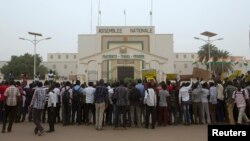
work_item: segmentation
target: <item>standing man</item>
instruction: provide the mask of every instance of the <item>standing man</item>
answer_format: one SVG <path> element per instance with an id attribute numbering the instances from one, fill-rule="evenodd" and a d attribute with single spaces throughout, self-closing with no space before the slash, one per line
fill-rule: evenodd
<path id="1" fill-rule="evenodd" d="M 40 136 L 44 134 L 44 129 L 41 124 L 42 112 L 44 108 L 45 104 L 46 96 L 46 90 L 41 86 L 43 86 L 42 82 L 38 82 L 38 88 L 36 88 L 34 93 L 33 96 L 30 106 L 31 109 L 32 107 L 33 122 L 34 122 L 36 126 L 34 130 L 34 133 L 39 135 Z"/>
<path id="2" fill-rule="evenodd" d="M 140 112 L 141 110 L 140 119 L 141 123 L 140 124 L 142 123 L 142 116 L 144 121 L 145 121 L 145 105 L 143 104 L 144 100 L 145 92 L 145 88 L 143 84 L 142 85 L 142 81 L 143 80 L 139 79 L 135 87 L 137 89 L 140 91 L 141 96 L 140 100 L 141 104 L 140 106 L 141 106 Z"/>
<path id="3" fill-rule="evenodd" d="M 225 88 L 225 92 L 224 90 L 225 96 L 226 105 L 227 113 L 227 118 L 229 119 L 229 123 L 232 125 L 236 124 L 235 123 L 234 114 L 233 116 L 233 111 L 235 104 L 235 103 L 233 99 L 233 94 L 234 92 L 237 88 L 234 86 L 233 85 L 231 81 L 229 81 L 227 86 Z"/>
<path id="4" fill-rule="evenodd" d="M 49 130 L 45 132 L 54 132 L 55 130 L 54 126 L 55 122 L 55 109 L 57 101 L 57 95 L 54 91 L 54 85 L 51 85 L 48 91 L 48 97 L 49 95 L 48 102 L 48 118 L 49 126 Z"/>
<path id="5" fill-rule="evenodd" d="M 179 91 L 179 104 L 182 105 L 183 112 L 184 118 L 184 124 L 186 125 L 190 125 L 191 123 L 191 119 L 189 110 L 190 106 L 189 108 L 190 104 L 190 98 L 189 91 L 192 87 L 192 79 L 189 81 L 191 81 L 189 85 L 189 83 L 182 84 L 182 86 L 180 90 Z"/>
<path id="6" fill-rule="evenodd" d="M 99 82 L 99 86 L 97 86 L 94 96 L 94 100 L 96 109 L 96 130 L 102 130 L 103 128 L 102 124 L 103 122 L 103 116 L 105 108 L 105 101 L 107 101 L 108 97 L 108 90 L 104 85 L 104 81 L 102 78 Z"/>
<path id="7" fill-rule="evenodd" d="M 93 82 L 89 82 L 88 85 L 88 87 L 84 89 L 86 96 L 86 103 L 87 107 L 86 111 L 86 115 L 85 120 L 86 118 L 86 124 L 88 125 L 90 122 L 91 121 L 89 117 L 90 117 L 89 114 L 90 110 L 91 111 L 93 119 L 93 125 L 95 122 L 95 113 L 94 98 L 94 94 L 96 90 L 93 86 Z"/>
<path id="8" fill-rule="evenodd" d="M 148 128 L 149 126 L 149 119 L 151 113 L 152 122 L 150 123 L 152 124 L 151 127 L 153 129 L 155 128 L 156 118 L 156 113 L 157 99 L 155 91 L 153 88 L 153 86 L 150 82 L 148 85 L 148 89 L 146 90 L 145 91 L 144 104 L 146 104 L 146 113 L 145 128 Z"/>
<path id="9" fill-rule="evenodd" d="M 120 86 L 115 89 L 114 98 L 116 101 L 116 105 L 115 122 L 115 128 L 117 128 L 119 124 L 119 120 L 120 114 L 122 114 L 123 120 L 122 119 L 123 123 L 123 128 L 126 129 L 126 110 L 128 103 L 128 91 L 126 87 L 124 86 L 124 82 L 122 79 L 120 82 Z"/>
<path id="10" fill-rule="evenodd" d="M 5 133 L 5 130 L 7 121 L 9 121 L 8 128 L 8 132 L 11 132 L 12 128 L 12 126 L 15 116 L 16 113 L 18 100 L 20 96 L 20 93 L 17 87 L 15 87 L 15 83 L 14 80 L 11 80 L 10 83 L 10 85 L 6 90 L 4 94 L 5 98 L 6 97 L 4 101 L 5 105 L 4 109 L 2 110 L 5 111 L 4 117 L 3 120 L 3 124 L 2 133 Z"/>
<path id="11" fill-rule="evenodd" d="M 216 115 L 217 113 L 217 119 L 219 123 L 223 123 L 224 121 L 225 116 L 224 113 L 225 113 L 224 110 L 224 95 L 223 90 L 224 92 L 224 87 L 222 86 L 222 82 L 219 80 L 217 83 L 217 110 Z"/>

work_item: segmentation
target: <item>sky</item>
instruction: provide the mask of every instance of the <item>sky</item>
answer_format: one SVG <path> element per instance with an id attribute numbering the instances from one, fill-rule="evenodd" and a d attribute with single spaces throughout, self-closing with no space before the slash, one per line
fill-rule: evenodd
<path id="1" fill-rule="evenodd" d="M 152 6 L 153 16 L 152 21 L 156 34 L 173 34 L 174 38 L 174 52 L 197 52 L 205 42 L 200 40 L 196 40 L 192 37 L 197 37 L 207 39 L 205 36 L 199 34 L 205 31 L 209 31 L 219 34 L 210 40 L 215 40 L 219 38 L 224 38 L 224 40 L 216 41 L 212 43 L 220 49 L 229 51 L 231 55 L 238 56 L 243 56 L 250 58 L 249 32 L 250 24 L 250 0 L 153 0 L 152 5 L 150 0 L 100 0 L 101 19 L 100 21 L 102 26 L 125 26 L 125 20 L 124 9 L 126 12 L 126 26 L 150 26 L 150 11 Z M 98 0 L 92 0 L 92 9 L 91 6 L 91 0 L 0 0 L 0 61 L 9 61 L 12 55 L 22 55 L 26 53 L 34 54 L 34 48 L 32 43 L 18 38 L 21 37 L 33 40 L 34 36 L 29 35 L 28 32 L 33 32 L 40 33 L 44 36 L 37 38 L 40 39 L 51 37 L 51 40 L 45 40 L 38 43 L 36 52 L 41 55 L 45 62 L 47 59 L 47 53 L 76 53 L 78 45 L 78 34 L 95 34 L 98 21 Z"/>

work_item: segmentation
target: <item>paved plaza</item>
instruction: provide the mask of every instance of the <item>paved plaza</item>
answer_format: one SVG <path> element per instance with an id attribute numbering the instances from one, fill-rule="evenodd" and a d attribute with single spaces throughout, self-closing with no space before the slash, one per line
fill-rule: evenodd
<path id="1" fill-rule="evenodd" d="M 114 130 L 112 126 L 108 126 L 104 127 L 104 130 L 100 131 L 95 130 L 94 126 L 76 125 L 72 125 L 64 127 L 61 124 L 55 125 L 55 132 L 51 133 L 46 133 L 42 136 L 38 136 L 33 133 L 33 130 L 35 126 L 33 123 L 24 122 L 26 123 L 15 123 L 11 133 L 0 133 L 0 140 L 3 141 L 99 141 L 97 140 L 104 141 L 207 141 L 207 125 L 196 125 L 186 126 L 182 125 L 174 126 L 160 127 L 156 127 L 156 129 L 134 128 L 127 128 L 127 130 Z M 47 130 L 48 128 L 48 124 L 42 124 Z"/>

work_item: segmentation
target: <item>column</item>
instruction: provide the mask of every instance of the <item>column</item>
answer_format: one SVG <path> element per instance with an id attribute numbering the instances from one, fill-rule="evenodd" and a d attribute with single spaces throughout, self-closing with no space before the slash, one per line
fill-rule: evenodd
<path id="1" fill-rule="evenodd" d="M 98 77 L 97 80 L 100 81 L 98 80 L 102 79 L 102 63 L 98 63 L 98 71 L 97 69 L 98 73 Z"/>

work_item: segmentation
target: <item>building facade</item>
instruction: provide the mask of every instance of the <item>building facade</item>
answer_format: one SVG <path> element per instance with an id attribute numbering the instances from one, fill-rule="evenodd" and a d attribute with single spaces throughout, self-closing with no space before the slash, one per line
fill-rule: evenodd
<path id="1" fill-rule="evenodd" d="M 78 53 L 49 53 L 47 57 L 47 62 L 42 63 L 51 70 L 55 70 L 61 78 L 69 78 L 72 76 L 76 76 L 76 78 L 86 82 L 90 81 L 94 82 L 102 78 L 106 81 L 123 79 L 128 78 L 137 79 L 142 77 L 142 71 L 153 69 L 157 71 L 157 80 L 161 81 L 166 79 L 166 74 L 171 73 L 175 73 L 181 75 L 188 75 L 192 74 L 193 68 L 196 67 L 206 69 L 206 65 L 199 63 L 194 63 L 198 56 L 198 53 L 174 53 L 173 34 L 155 34 L 155 27 L 151 26 L 101 26 L 96 28 L 96 34 L 84 34 L 78 35 Z M 232 65 L 235 70 L 242 70 L 243 73 L 247 72 L 249 66 L 243 65 L 247 62 L 241 57 L 231 57 L 231 60 L 238 60 L 238 62 Z"/>
<path id="2" fill-rule="evenodd" d="M 87 81 L 92 81 L 97 80 L 102 78 L 106 81 L 113 80 L 118 80 L 126 78 L 141 78 L 141 74 L 142 70 L 147 69 L 155 69 L 158 73 L 158 79 L 163 79 L 164 75 L 168 72 L 174 72 L 173 65 L 174 62 L 173 57 L 173 34 L 155 34 L 155 28 L 151 26 L 101 26 L 97 28 L 97 32 L 93 35 L 86 35 L 86 34 L 78 36 L 78 68 L 77 75 L 81 77 Z"/>

